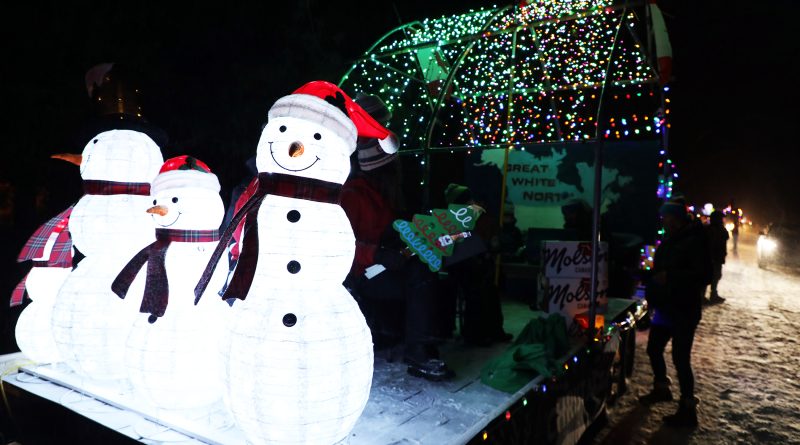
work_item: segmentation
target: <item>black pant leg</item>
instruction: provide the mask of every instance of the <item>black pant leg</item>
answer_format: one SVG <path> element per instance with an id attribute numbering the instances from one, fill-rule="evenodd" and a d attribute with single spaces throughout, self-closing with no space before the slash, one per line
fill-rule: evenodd
<path id="1" fill-rule="evenodd" d="M 678 375 L 682 398 L 692 398 L 694 395 L 694 377 L 691 365 L 691 351 L 697 324 L 692 323 L 678 323 L 673 327 L 672 350 L 672 359 Z"/>
<path id="2" fill-rule="evenodd" d="M 387 270 L 371 279 L 363 279 L 357 289 L 359 297 L 359 304 L 373 334 L 386 336 L 392 338 L 399 338 L 405 336 L 405 320 L 406 306 L 404 291 L 404 274 L 397 271 Z"/>
<path id="3" fill-rule="evenodd" d="M 664 357 L 665 348 L 670 339 L 671 335 L 670 329 L 664 325 L 651 325 L 648 338 L 647 351 L 653 371 L 655 382 L 664 382 L 668 381 L 666 363 Z"/>
<path id="4" fill-rule="evenodd" d="M 440 337 L 439 323 L 440 319 L 439 314 L 440 303 L 438 299 L 437 286 L 438 276 L 429 270 L 427 266 L 415 258 L 406 263 L 404 270 L 405 281 L 401 284 L 406 305 L 405 316 L 405 324 L 406 344 L 435 344 Z"/>

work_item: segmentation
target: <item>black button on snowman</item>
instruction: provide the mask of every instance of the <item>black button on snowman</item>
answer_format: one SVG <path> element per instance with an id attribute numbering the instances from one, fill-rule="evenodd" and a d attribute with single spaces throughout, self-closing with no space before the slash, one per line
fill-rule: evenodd
<path id="1" fill-rule="evenodd" d="M 287 220 L 292 223 L 296 223 L 300 220 L 301 216 L 300 212 L 296 210 L 292 210 L 287 213 Z"/>

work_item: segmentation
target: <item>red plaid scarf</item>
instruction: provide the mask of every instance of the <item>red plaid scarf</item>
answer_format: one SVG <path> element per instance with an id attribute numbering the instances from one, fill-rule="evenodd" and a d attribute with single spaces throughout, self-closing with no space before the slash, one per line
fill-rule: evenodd
<path id="1" fill-rule="evenodd" d="M 144 296 L 140 308 L 140 313 L 150 313 L 149 322 L 153 323 L 165 313 L 168 304 L 169 290 L 167 275 L 165 267 L 165 258 L 167 250 L 172 242 L 213 242 L 219 240 L 219 230 L 182 230 L 158 228 L 156 232 L 156 241 L 144 248 L 131 259 L 114 280 L 111 287 L 113 292 L 124 299 L 132 283 L 145 263 L 147 263 L 147 269 Z"/>
<path id="2" fill-rule="evenodd" d="M 234 214 L 238 212 L 256 192 L 258 189 L 258 177 L 254 177 L 245 190 L 237 200 L 236 202 Z M 246 221 L 246 216 L 239 223 L 232 236 L 233 245 L 231 246 L 230 255 L 232 261 L 237 261 L 239 256 L 239 248 L 242 231 Z"/>
<path id="3" fill-rule="evenodd" d="M 248 294 L 256 269 L 259 247 L 257 213 L 266 195 L 273 195 L 333 204 L 338 202 L 342 184 L 295 176 L 276 173 L 258 173 L 258 189 L 239 210 L 228 225 L 199 282 L 195 289 L 195 303 L 199 302 L 221 257 L 240 223 L 246 217 L 247 221 L 244 231 L 242 249 L 234 272 L 229 284 L 222 295 L 223 299 L 236 298 L 244 300 Z"/>
<path id="4" fill-rule="evenodd" d="M 21 250 L 17 258 L 17 262 L 33 261 L 35 267 L 72 267 L 72 244 L 68 226 L 69 219 L 73 207 L 71 206 L 39 227 L 31 236 Z M 20 281 L 12 292 L 10 303 L 11 307 L 17 306 L 23 303 L 25 295 L 26 283 L 28 274 Z M 55 235 L 53 244 L 49 251 L 44 251 L 52 235 Z M 47 258 L 44 260 L 33 260 L 37 258 Z"/>
<path id="5" fill-rule="evenodd" d="M 139 195 L 146 196 L 150 195 L 150 183 L 136 183 L 120 182 L 97 180 L 84 180 L 83 183 L 84 194 L 91 195 Z"/>

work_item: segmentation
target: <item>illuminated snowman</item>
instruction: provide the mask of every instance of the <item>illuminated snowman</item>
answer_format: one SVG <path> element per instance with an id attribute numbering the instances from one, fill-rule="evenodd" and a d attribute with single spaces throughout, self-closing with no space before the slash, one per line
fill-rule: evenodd
<path id="1" fill-rule="evenodd" d="M 85 256 L 66 279 L 58 294 L 52 315 L 53 333 L 60 352 L 68 365 L 79 375 L 97 380 L 114 380 L 125 377 L 124 358 L 125 343 L 137 313 L 135 303 L 121 300 L 111 292 L 111 282 L 129 259 L 141 249 L 154 241 L 151 216 L 145 212 L 150 205 L 150 183 L 156 175 L 163 161 L 159 148 L 153 140 L 144 133 L 130 130 L 111 130 L 99 134 L 89 141 L 81 155 L 58 155 L 62 158 L 79 165 L 84 187 L 84 194 L 74 207 L 68 225 L 74 247 Z M 141 292 L 144 279 L 138 279 L 132 285 Z"/>
<path id="2" fill-rule="evenodd" d="M 312 82 L 274 103 L 258 145 L 257 158 L 259 189 L 234 218 L 221 243 L 226 243 L 226 238 L 243 215 L 247 215 L 238 263 L 224 296 L 246 299 L 234 304 L 226 355 L 227 404 L 248 441 L 255 444 L 276 443 L 327 444 L 344 440 L 364 409 L 371 385 L 373 359 L 371 335 L 357 304 L 341 284 L 352 266 L 355 244 L 350 222 L 338 202 L 338 193 L 350 170 L 349 156 L 355 151 L 357 135 L 381 138 L 388 151 L 396 148 L 395 140 L 335 85 L 325 82 Z M 202 292 L 205 284 L 202 280 L 195 292 Z"/>
<path id="3" fill-rule="evenodd" d="M 25 308 L 18 318 L 15 330 L 16 341 L 21 351 L 32 361 L 43 364 L 59 362 L 61 357 L 54 339 L 50 322 L 53 307 L 59 289 L 71 271 L 72 261 L 72 245 L 67 228 L 71 207 L 38 228 L 27 242 L 19 256 L 18 261 L 32 261 L 32 268 L 12 294 L 11 306 L 21 305 L 26 291 L 31 301 Z"/>
<path id="4" fill-rule="evenodd" d="M 224 207 L 219 194 L 220 185 L 216 177 L 204 163 L 188 155 L 167 160 L 153 182 L 151 207 L 146 211 L 152 216 L 157 241 L 138 252 L 112 283 L 113 291 L 121 297 L 141 302 L 138 316 L 127 340 L 125 359 L 128 376 L 137 393 L 144 395 L 149 402 L 162 409 L 183 410 L 207 407 L 221 398 L 223 389 L 218 352 L 218 343 L 223 332 L 224 313 L 230 311 L 230 307 L 214 295 L 204 299 L 195 307 L 193 290 L 219 240 L 218 229 L 224 217 Z M 144 294 L 130 294 L 127 289 L 141 270 L 146 271 Z M 209 292 L 219 290 L 224 284 L 226 268 L 221 267 L 212 280 Z"/>

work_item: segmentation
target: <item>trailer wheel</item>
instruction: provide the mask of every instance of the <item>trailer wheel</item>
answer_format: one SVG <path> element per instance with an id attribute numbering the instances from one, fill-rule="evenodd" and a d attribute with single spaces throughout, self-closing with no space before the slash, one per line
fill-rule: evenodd
<path id="1" fill-rule="evenodd" d="M 637 321 L 636 325 L 636 329 L 640 331 L 643 331 L 649 329 L 651 322 L 651 309 L 648 309 L 648 310 L 641 319 Z"/>
<path id="2" fill-rule="evenodd" d="M 626 356 L 625 363 L 625 374 L 628 378 L 632 376 L 635 368 L 636 342 L 636 330 L 629 330 L 626 334 L 628 338 L 626 340 L 625 345 L 626 343 L 625 356 Z"/>
<path id="3" fill-rule="evenodd" d="M 609 372 L 609 381 L 608 404 L 613 406 L 623 396 L 627 389 L 626 360 L 626 345 L 625 347 L 627 333 L 623 333 L 620 339 L 619 345 L 614 358 L 611 364 L 611 368 Z"/>

